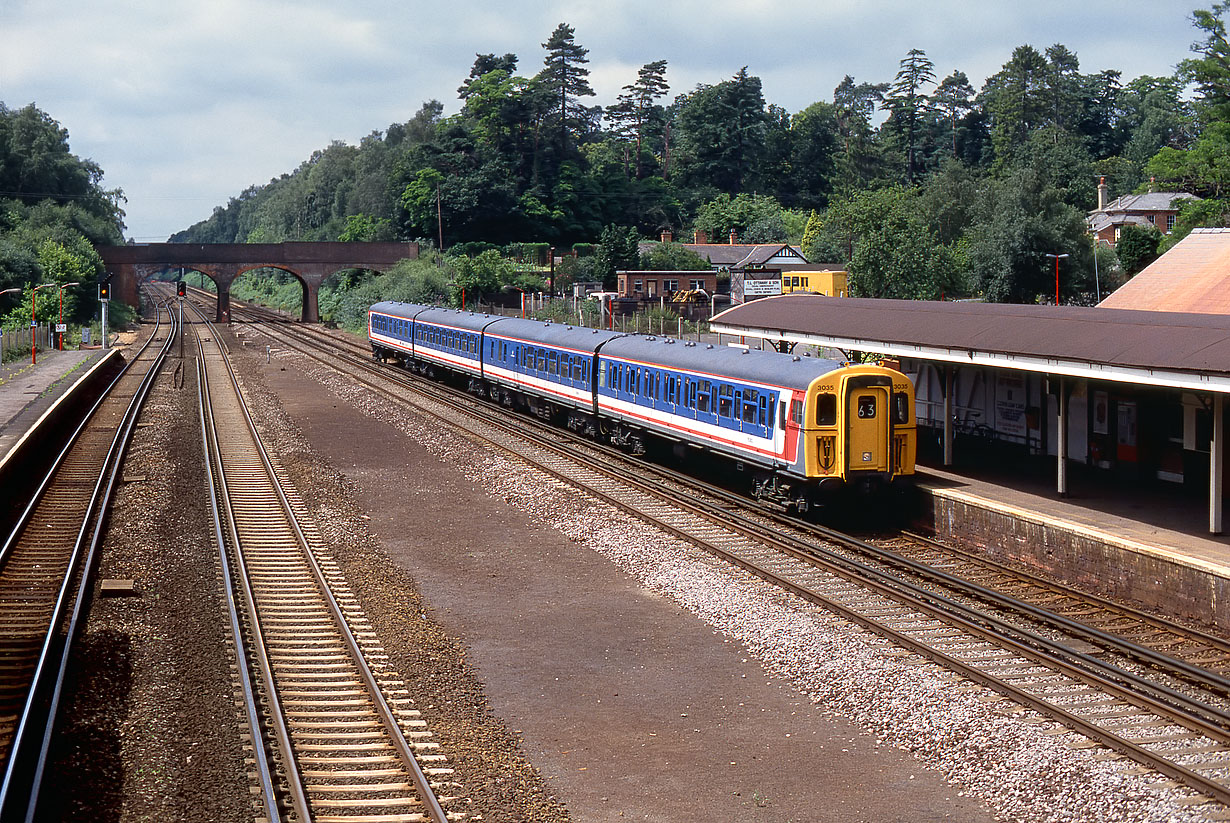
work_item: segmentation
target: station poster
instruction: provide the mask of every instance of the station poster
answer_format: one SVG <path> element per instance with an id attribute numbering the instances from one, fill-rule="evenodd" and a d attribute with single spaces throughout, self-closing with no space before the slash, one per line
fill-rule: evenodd
<path id="1" fill-rule="evenodd" d="M 995 414 L 995 429 L 999 435 L 1010 438 L 1019 438 L 1023 440 L 1027 437 L 1026 408 L 1026 390 L 1025 381 L 1022 376 L 1008 373 L 998 373 L 996 381 Z"/>

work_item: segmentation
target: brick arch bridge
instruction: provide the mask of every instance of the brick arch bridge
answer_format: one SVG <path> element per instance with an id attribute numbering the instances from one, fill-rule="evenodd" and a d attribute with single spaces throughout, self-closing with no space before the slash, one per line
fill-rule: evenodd
<path id="1" fill-rule="evenodd" d="M 321 283 L 331 275 L 346 269 L 362 269 L 385 271 L 402 259 L 416 259 L 419 255 L 418 243 L 369 242 L 289 242 L 272 244 L 183 244 L 169 243 L 97 247 L 112 284 L 112 295 L 134 306 L 138 305 L 138 283 L 166 269 L 181 267 L 202 273 L 214 281 L 218 294 L 216 321 L 229 318 L 231 284 L 241 273 L 260 268 L 276 268 L 294 275 L 303 287 L 302 321 L 319 322 L 318 292 Z"/>

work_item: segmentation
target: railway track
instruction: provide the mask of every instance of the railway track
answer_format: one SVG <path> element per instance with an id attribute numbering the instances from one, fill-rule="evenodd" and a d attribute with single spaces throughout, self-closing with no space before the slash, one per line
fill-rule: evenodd
<path id="1" fill-rule="evenodd" d="M 303 505 L 283 482 L 256 434 L 224 349 L 202 321 L 197 334 L 202 434 L 206 448 L 216 532 L 228 595 L 232 632 L 240 657 L 239 689 L 252 735 L 257 788 L 263 815 L 269 821 L 294 819 L 320 822 L 461 820 L 460 798 L 449 796 L 451 770 L 396 674 L 387 668 L 381 648 L 337 567 L 317 550 L 320 543 L 309 523 L 295 514 Z"/>
<path id="2" fill-rule="evenodd" d="M 745 500 L 657 467 L 646 471 L 654 477 L 634 477 L 624 460 L 605 455 L 595 462 L 592 444 L 578 445 L 556 428 L 539 435 L 525 418 L 500 415 L 490 406 L 475 414 L 468 394 L 452 398 L 437 382 L 417 389 L 413 378 L 372 364 L 361 345 L 320 343 L 301 327 L 285 327 L 282 332 L 295 338 L 290 346 L 332 368 L 344 370 L 391 401 L 401 403 L 407 388 L 419 394 L 413 403 L 582 490 L 898 644 L 1055 721 L 1193 791 L 1191 802 L 1230 803 L 1230 683 L 1217 668 L 1226 650 L 1211 637 L 1155 618 L 1131 639 L 1106 629 L 1141 625 L 1142 618 L 1122 610 L 1097 626 L 1080 623 L 1082 613 L 1112 608 L 1103 601 L 1095 607 L 1074 592 L 1037 588 L 1035 604 L 1023 599 L 1020 585 L 1010 595 L 919 562 L 911 564 L 901 554 L 801 522 L 752 510 Z M 1045 607 L 1066 598 L 1068 614 Z"/>
<path id="3" fill-rule="evenodd" d="M 118 482 L 122 462 L 146 396 L 164 361 L 175 332 L 174 320 L 165 308 L 159 308 L 153 332 L 91 410 L 35 489 L 25 510 L 0 549 L 0 747 L 5 769 L 0 795 L 0 821 L 31 819 L 36 809 L 72 644 L 88 607 L 94 582 L 93 574 L 113 492 Z"/>

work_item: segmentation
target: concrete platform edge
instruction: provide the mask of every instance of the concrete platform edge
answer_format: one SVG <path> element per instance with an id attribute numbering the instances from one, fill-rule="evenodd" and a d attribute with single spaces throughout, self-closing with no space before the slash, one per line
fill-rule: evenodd
<path id="1" fill-rule="evenodd" d="M 1094 528 L 958 490 L 917 486 L 922 498 L 917 526 L 944 539 L 980 552 L 994 559 L 1020 565 L 1062 583 L 1179 618 L 1230 632 L 1230 568 L 1160 547 L 1151 546 Z"/>
<path id="2" fill-rule="evenodd" d="M 114 369 L 118 361 L 122 361 L 122 355 L 118 349 L 111 349 L 102 356 L 62 393 L 22 435 L 7 453 L 0 458 L 0 482 L 5 481 L 13 466 L 24 462 L 24 455 L 32 443 L 41 442 L 42 427 L 50 421 L 56 420 L 67 406 L 76 401 L 80 391 L 92 386 L 97 379 L 105 370 Z"/>

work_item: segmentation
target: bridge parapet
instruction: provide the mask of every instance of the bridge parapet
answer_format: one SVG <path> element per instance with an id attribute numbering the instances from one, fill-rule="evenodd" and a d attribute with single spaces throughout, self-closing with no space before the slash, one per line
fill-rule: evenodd
<path id="1" fill-rule="evenodd" d="M 272 244 L 180 244 L 168 243 L 116 246 L 101 246 L 97 249 L 112 280 L 112 293 L 132 305 L 138 305 L 137 286 L 140 281 L 168 268 L 181 267 L 201 272 L 213 279 L 218 289 L 217 320 L 221 321 L 229 312 L 230 287 L 235 278 L 244 272 L 259 268 L 276 268 L 296 275 L 303 287 L 302 319 L 306 322 L 319 322 L 318 293 L 320 284 L 331 275 L 344 269 L 365 269 L 385 271 L 402 259 L 417 259 L 419 251 L 418 243 L 288 242 Z"/>

